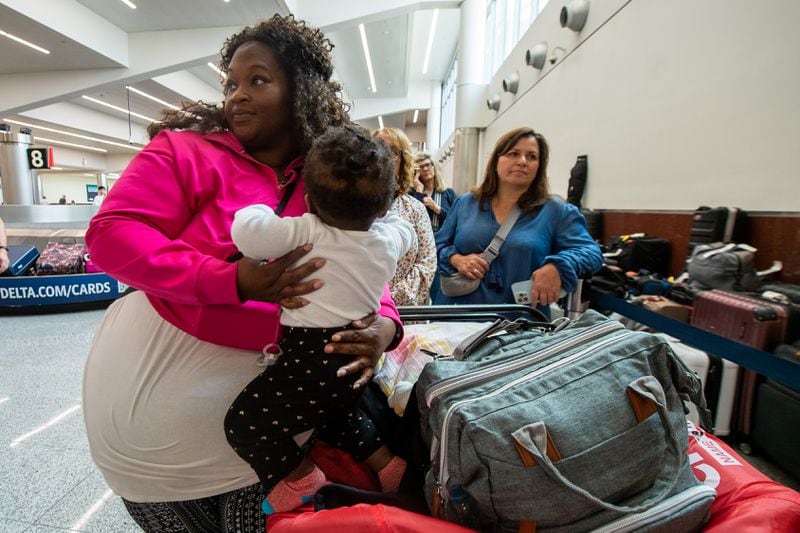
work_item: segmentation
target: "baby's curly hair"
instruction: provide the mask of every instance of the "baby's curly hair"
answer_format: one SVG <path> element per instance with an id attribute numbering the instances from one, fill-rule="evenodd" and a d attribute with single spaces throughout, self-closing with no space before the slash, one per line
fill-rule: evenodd
<path id="1" fill-rule="evenodd" d="M 293 15 L 284 17 L 276 14 L 272 17 L 231 36 L 223 45 L 219 67 L 226 73 L 237 49 L 245 43 L 256 41 L 263 43 L 273 49 L 290 83 L 290 91 L 297 145 L 302 154 L 308 151 L 314 139 L 331 126 L 339 126 L 349 123 L 349 107 L 341 98 L 341 85 L 331 79 L 333 68 L 331 53 L 333 46 L 320 30 L 295 19 Z M 147 129 L 151 138 L 163 129 L 186 129 L 203 132 L 224 131 L 227 127 L 222 106 L 199 102 L 185 103 L 182 110 L 164 110 L 161 123 L 152 123 Z"/>
<path id="2" fill-rule="evenodd" d="M 372 137 L 367 129 L 354 125 L 331 128 L 315 140 L 305 159 L 304 174 L 305 188 L 313 207 L 327 223 L 329 218 L 366 228 L 378 217 L 388 210 L 393 200 L 396 185 L 394 176 L 393 155 L 380 140 Z"/>

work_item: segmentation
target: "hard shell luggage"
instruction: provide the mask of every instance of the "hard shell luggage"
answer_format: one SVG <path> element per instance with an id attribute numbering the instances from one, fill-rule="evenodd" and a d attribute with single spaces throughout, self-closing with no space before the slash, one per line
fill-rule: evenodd
<path id="1" fill-rule="evenodd" d="M 765 351 L 772 351 L 787 337 L 788 315 L 785 306 L 745 295 L 717 290 L 702 291 L 695 304 L 691 321 L 692 325 Z M 748 439 L 750 435 L 755 395 L 759 377 L 755 372 L 746 369 L 739 373 L 731 427 L 734 433 L 741 439 Z"/>
<path id="2" fill-rule="evenodd" d="M 591 237 L 598 243 L 602 244 L 603 234 L 603 215 L 602 211 L 587 209 L 580 209 L 581 213 L 584 217 L 586 222 L 587 230 Z"/>
<path id="3" fill-rule="evenodd" d="M 24 275 L 30 272 L 35 264 L 40 252 L 35 246 L 29 245 L 8 245 L 9 267 L 3 275 L 16 276 Z"/>
<path id="4" fill-rule="evenodd" d="M 769 379 L 758 385 L 756 404 L 752 432 L 752 440 L 757 446 L 773 459 L 784 469 L 800 480 L 800 460 L 798 460 L 798 451 L 800 451 L 800 391 L 793 390 L 773 380 Z"/>
<path id="5" fill-rule="evenodd" d="M 731 434 L 732 417 L 736 398 L 736 394 L 740 369 L 738 365 L 728 360 L 709 354 L 709 368 L 704 389 L 708 408 L 711 413 L 713 422 L 712 429 L 713 434 L 717 436 L 727 436 Z"/>
<path id="6" fill-rule="evenodd" d="M 775 303 L 740 294 L 718 290 L 710 290 L 700 292 L 695 303 L 691 319 L 691 324 L 702 329 L 762 350 L 771 351 L 786 338 L 788 313 L 785 307 Z"/>
<path id="7" fill-rule="evenodd" d="M 745 235 L 747 215 L 743 210 L 737 208 L 701 206 L 694 212 L 688 252 L 690 256 L 695 247 L 700 244 L 709 244 L 715 242 L 745 242 Z"/>
<path id="8" fill-rule="evenodd" d="M 699 379 L 677 359 L 661 336 L 626 330 L 621 324 L 589 310 L 571 324 L 548 331 L 522 327 L 481 340 L 474 338 L 462 361 L 439 359 L 424 367 L 416 390 L 425 440 L 431 444 L 432 467 L 426 482 L 426 494 L 434 514 L 485 531 L 581 531 L 602 527 L 604 531 L 667 531 L 699 529 L 714 497 L 713 489 L 697 484 L 685 454 L 687 437 L 682 398 L 689 397 L 704 409 Z"/>

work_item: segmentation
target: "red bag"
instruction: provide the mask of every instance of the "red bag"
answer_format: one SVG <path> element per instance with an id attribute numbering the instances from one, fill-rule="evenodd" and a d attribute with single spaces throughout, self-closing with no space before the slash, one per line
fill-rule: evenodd
<path id="1" fill-rule="evenodd" d="M 381 505 L 358 504 L 353 506 L 315 512 L 309 507 L 302 508 L 290 513 L 279 513 L 269 516 L 267 523 L 267 532 L 272 533 L 436 533 L 474 533 L 474 531 L 453 523 L 389 506 Z"/>
<path id="2" fill-rule="evenodd" d="M 726 444 L 715 437 L 706 433 L 689 421 L 689 459 L 696 477 L 701 481 L 717 490 L 717 496 L 711 507 L 711 516 L 703 532 L 736 533 L 779 531 L 800 531 L 800 493 L 770 479 L 750 465 Z"/>
<path id="3" fill-rule="evenodd" d="M 267 532 L 272 533 L 430 533 L 474 533 L 473 531 L 453 523 L 394 507 L 380 504 L 376 505 L 360 504 L 353 506 L 315 512 L 312 506 L 305 506 L 291 512 L 270 515 L 267 522 Z M 375 475 L 367 466 L 352 459 L 350 455 L 343 451 L 318 442 L 312 448 L 310 454 L 312 459 L 323 471 L 330 481 L 345 484 L 366 490 L 380 490 L 380 485 Z"/>

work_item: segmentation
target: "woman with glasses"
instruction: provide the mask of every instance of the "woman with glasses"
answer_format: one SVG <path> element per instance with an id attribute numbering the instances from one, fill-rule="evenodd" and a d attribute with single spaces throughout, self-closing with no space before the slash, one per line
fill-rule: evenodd
<path id="1" fill-rule="evenodd" d="M 451 206 L 455 202 L 457 195 L 453 189 L 445 186 L 439 169 L 428 153 L 424 152 L 417 152 L 414 158 L 417 175 L 415 181 L 415 189 L 409 193 L 422 202 L 427 210 L 433 231 L 436 232 L 444 221 Z"/>
<path id="2" fill-rule="evenodd" d="M 372 132 L 373 136 L 382 140 L 394 155 L 395 171 L 397 186 L 391 210 L 407 221 L 416 229 L 418 246 L 410 249 L 398 263 L 396 273 L 390 284 L 392 298 L 396 304 L 405 306 L 426 304 L 437 267 L 436 250 L 433 232 L 425 207 L 418 201 L 407 194 L 413 183 L 415 172 L 410 142 L 405 134 L 397 128 L 383 128 Z"/>

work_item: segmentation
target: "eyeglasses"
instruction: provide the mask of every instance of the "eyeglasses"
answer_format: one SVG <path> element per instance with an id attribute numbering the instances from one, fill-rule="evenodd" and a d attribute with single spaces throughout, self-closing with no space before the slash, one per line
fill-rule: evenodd
<path id="1" fill-rule="evenodd" d="M 430 162 L 427 162 L 419 164 L 417 166 L 418 171 L 419 170 L 427 170 L 433 168 L 433 164 Z"/>

